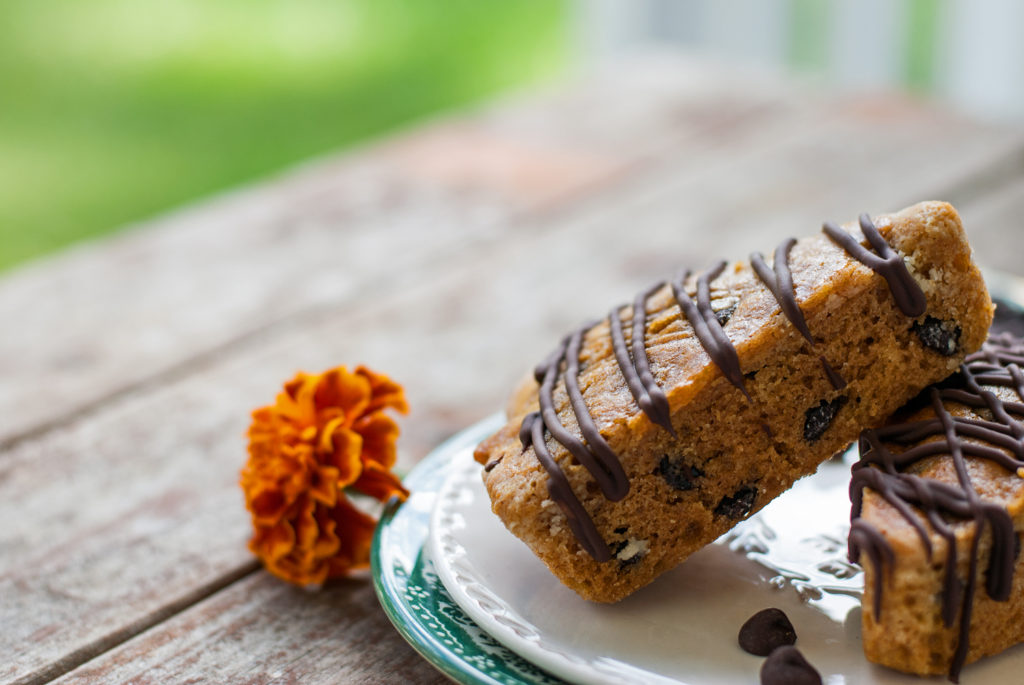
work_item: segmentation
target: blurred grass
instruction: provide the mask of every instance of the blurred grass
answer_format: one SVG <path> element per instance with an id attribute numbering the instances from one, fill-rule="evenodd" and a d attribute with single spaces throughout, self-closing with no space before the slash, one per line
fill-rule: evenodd
<path id="1" fill-rule="evenodd" d="M 0 269 L 67 244 L 102 233 L 204 195 L 264 175 L 298 160 L 330 151 L 436 111 L 477 100 L 511 86 L 553 75 L 566 60 L 567 0 L 149 0 L 5 0 L 0 3 Z"/>

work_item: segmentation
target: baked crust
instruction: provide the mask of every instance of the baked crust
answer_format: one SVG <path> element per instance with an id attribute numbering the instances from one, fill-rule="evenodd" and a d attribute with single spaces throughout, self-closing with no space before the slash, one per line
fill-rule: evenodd
<path id="1" fill-rule="evenodd" d="M 494 510 L 510 531 L 524 541 L 562 582 L 587 599 L 608 602 L 623 598 L 719 536 L 855 439 L 863 427 L 876 425 L 924 387 L 954 372 L 965 354 L 980 347 L 992 317 L 992 306 L 955 211 L 948 203 L 929 202 L 874 219 L 880 233 L 898 253 L 926 299 L 925 312 L 912 318 L 898 308 L 889 282 L 823 234 L 799 240 L 788 254 L 795 297 L 814 341 L 809 343 L 780 309 L 780 303 L 747 262 L 730 263 L 711 283 L 712 306 L 733 308 L 723 328 L 738 356 L 742 388 L 716 365 L 667 285 L 654 292 L 646 302 L 645 348 L 652 375 L 667 399 L 674 436 L 640 409 L 616 360 L 607 317 L 585 332 L 580 350 L 578 382 L 586 408 L 601 436 L 619 457 L 630 485 L 626 497 L 609 501 L 590 473 L 562 444 L 545 434 L 544 444 L 610 552 L 610 560 L 600 561 L 587 552 L 570 529 L 563 509 L 549 494 L 548 476 L 533 446 L 524 449 L 518 435 L 524 417 L 538 409 L 538 382 L 529 378 L 511 395 L 508 424 L 477 447 L 476 458 L 487 465 L 483 476 Z M 577 439 L 583 434 L 560 375 L 551 399 L 559 421 Z M 953 350 L 939 350 L 926 333 L 936 328 L 957 334 Z M 822 357 L 847 382 L 839 389 L 823 370 Z M 631 306 L 619 310 L 630 345 Z M 692 296 L 698 285 L 693 275 L 683 285 Z M 854 238 L 866 245 L 860 228 L 847 226 Z"/>

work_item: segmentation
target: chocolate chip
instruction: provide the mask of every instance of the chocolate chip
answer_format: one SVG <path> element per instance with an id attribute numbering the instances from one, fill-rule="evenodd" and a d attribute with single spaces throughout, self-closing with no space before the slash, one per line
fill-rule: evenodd
<path id="1" fill-rule="evenodd" d="M 840 409 L 847 401 L 847 397 L 841 396 L 831 401 L 823 400 L 816 406 L 806 410 L 803 435 L 806 442 L 815 442 L 823 435 Z"/>
<path id="2" fill-rule="evenodd" d="M 615 528 L 613 532 L 616 534 L 622 535 L 628 532 L 628 526 L 622 526 Z"/>
<path id="3" fill-rule="evenodd" d="M 724 496 L 713 511 L 717 515 L 726 516 L 733 519 L 740 519 L 749 513 L 753 506 L 757 493 L 756 487 L 752 486 L 745 486 L 731 496 Z"/>
<path id="4" fill-rule="evenodd" d="M 687 465 L 680 460 L 672 460 L 666 455 L 660 460 L 657 471 L 663 478 L 669 486 L 676 490 L 684 491 L 693 490 L 696 486 L 695 480 L 705 475 L 699 468 Z"/>
<path id="5" fill-rule="evenodd" d="M 736 310 L 738 303 L 738 301 L 722 309 L 715 311 L 714 312 L 715 317 L 721 326 L 725 326 Z"/>
<path id="6" fill-rule="evenodd" d="M 935 351 L 944 356 L 952 356 L 958 351 L 961 328 L 951 321 L 943 321 L 928 315 L 923 323 L 915 322 L 912 327 L 924 346 Z"/>
<path id="7" fill-rule="evenodd" d="M 749 653 L 759 656 L 767 656 L 778 647 L 785 645 L 793 645 L 796 640 L 796 634 L 792 624 L 784 612 L 776 608 L 770 608 L 757 612 L 744 623 L 739 632 L 738 639 L 740 647 Z"/>
<path id="8" fill-rule="evenodd" d="M 763 664 L 760 673 L 760 681 L 762 685 L 822 685 L 821 675 L 810 665 L 799 651 L 794 647 L 788 645 L 779 647 L 770 654 Z"/>

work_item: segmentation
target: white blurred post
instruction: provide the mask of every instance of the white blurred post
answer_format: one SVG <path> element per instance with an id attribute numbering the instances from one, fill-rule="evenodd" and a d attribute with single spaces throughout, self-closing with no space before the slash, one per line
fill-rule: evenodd
<path id="1" fill-rule="evenodd" d="M 939 87 L 944 94 L 974 114 L 990 119 L 1024 118 L 1024 3 L 1019 0 L 950 0 L 941 20 L 939 51 Z"/>

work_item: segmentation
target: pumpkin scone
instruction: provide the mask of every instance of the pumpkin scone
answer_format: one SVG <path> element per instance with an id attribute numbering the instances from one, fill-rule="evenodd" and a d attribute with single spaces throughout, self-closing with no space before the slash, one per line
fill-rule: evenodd
<path id="1" fill-rule="evenodd" d="M 475 450 L 495 514 L 569 587 L 589 600 L 612 602 L 627 596 L 731 528 L 858 437 L 863 428 L 877 425 L 922 388 L 949 375 L 984 341 L 993 309 L 955 210 L 946 203 L 929 202 L 844 227 L 826 224 L 821 235 L 782 243 L 769 261 L 755 252 L 749 261 L 719 264 L 699 274 L 681 273 L 568 335 L 513 395 L 507 409 L 508 423 Z"/>
<path id="2" fill-rule="evenodd" d="M 1020 536 L 1024 526 L 1024 350 L 1024 339 L 1007 332 L 993 334 L 978 352 L 968 356 L 959 373 L 922 393 L 885 427 L 865 432 L 860 441 L 861 459 L 853 466 L 850 556 L 864 565 L 865 577 L 862 622 L 863 647 L 868 660 L 899 670 L 924 675 L 945 673 L 955 681 L 964 665 L 1024 641 L 1024 559 L 1020 554 Z"/>

